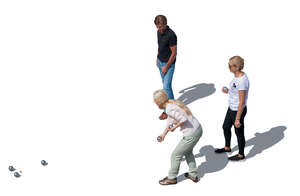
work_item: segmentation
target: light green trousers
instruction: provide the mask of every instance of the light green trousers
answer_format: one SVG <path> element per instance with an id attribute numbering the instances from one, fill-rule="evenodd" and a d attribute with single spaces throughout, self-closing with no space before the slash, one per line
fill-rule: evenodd
<path id="1" fill-rule="evenodd" d="M 189 175 L 193 177 L 197 177 L 197 167 L 194 156 L 193 151 L 194 146 L 196 145 L 202 135 L 202 129 L 201 124 L 198 129 L 191 135 L 187 136 L 184 136 L 176 147 L 171 156 L 171 168 L 169 171 L 168 175 L 168 179 L 172 179 L 176 178 L 178 174 L 181 161 L 181 159 L 184 155 L 189 168 Z"/>

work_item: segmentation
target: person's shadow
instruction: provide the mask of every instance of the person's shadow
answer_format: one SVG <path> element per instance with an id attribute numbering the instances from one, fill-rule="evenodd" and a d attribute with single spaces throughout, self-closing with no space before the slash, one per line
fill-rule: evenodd
<path id="1" fill-rule="evenodd" d="M 200 83 L 184 89 L 180 91 L 179 92 L 179 93 L 183 93 L 177 100 L 181 101 L 186 105 L 187 105 L 193 102 L 198 99 L 206 97 L 212 94 L 216 91 L 215 85 L 214 84 Z"/>
<path id="2" fill-rule="evenodd" d="M 272 128 L 268 131 L 261 133 L 256 133 L 254 137 L 246 141 L 246 147 L 253 146 L 249 153 L 246 155 L 246 159 L 253 157 L 259 153 L 281 141 L 284 137 L 284 131 L 288 128 L 285 126 L 278 126 Z M 195 155 L 195 158 L 205 156 L 206 161 L 201 163 L 197 168 L 198 176 L 199 180 L 204 177 L 205 174 L 210 173 L 216 172 L 222 170 L 227 166 L 228 162 L 228 158 L 227 153 L 218 154 L 214 152 L 215 148 L 210 145 L 206 145 L 201 148 L 199 153 Z M 186 179 L 183 173 L 177 179 L 178 183 Z M 232 152 L 238 150 L 238 146 L 235 146 L 232 150 Z M 181 161 L 185 161 L 184 157 Z"/>
<path id="3" fill-rule="evenodd" d="M 199 180 L 207 173 L 211 173 L 219 171 L 225 168 L 228 163 L 228 157 L 226 153 L 218 154 L 217 154 L 214 152 L 215 148 L 211 145 L 207 145 L 205 146 L 204 146 L 200 149 L 200 153 L 196 154 L 195 157 L 196 158 L 200 157 L 205 156 L 206 161 L 201 163 L 198 167 L 197 170 Z M 184 174 L 181 175 L 177 177 L 177 181 L 180 182 L 186 179 L 184 176 Z M 182 161 L 185 161 L 185 159 L 182 159 Z"/>
<path id="4" fill-rule="evenodd" d="M 274 127 L 269 130 L 269 131 L 261 133 L 255 133 L 255 137 L 251 138 L 252 139 L 247 140 L 245 147 L 252 146 L 254 146 L 252 148 L 246 156 L 245 158 L 248 159 L 253 157 L 260 153 L 266 149 L 269 148 L 277 143 L 284 138 L 284 131 L 288 128 L 284 126 L 277 126 L 279 127 Z M 238 150 L 238 146 L 234 146 L 236 147 L 232 148 L 232 152 Z"/>

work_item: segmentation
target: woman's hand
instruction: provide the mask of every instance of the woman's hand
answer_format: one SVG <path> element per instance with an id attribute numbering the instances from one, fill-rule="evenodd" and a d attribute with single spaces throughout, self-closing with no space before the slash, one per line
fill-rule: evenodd
<path id="1" fill-rule="evenodd" d="M 160 136 L 160 140 L 157 142 L 161 142 L 165 140 L 164 139 L 166 135 L 165 134 L 161 134 Z"/>
<path id="2" fill-rule="evenodd" d="M 236 119 L 234 124 L 236 128 L 240 128 L 241 126 L 240 120 Z"/>
<path id="3" fill-rule="evenodd" d="M 229 91 L 227 87 L 223 87 L 222 90 L 223 93 L 228 94 L 228 90 Z"/>
<path id="4" fill-rule="evenodd" d="M 168 131 L 174 132 L 173 131 L 177 128 L 174 128 L 174 124 L 170 124 L 172 125 L 169 125 L 168 129 L 167 127 Z"/>

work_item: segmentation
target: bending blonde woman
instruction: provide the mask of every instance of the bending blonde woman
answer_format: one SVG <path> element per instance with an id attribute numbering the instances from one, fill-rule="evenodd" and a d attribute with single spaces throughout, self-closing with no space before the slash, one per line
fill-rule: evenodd
<path id="1" fill-rule="evenodd" d="M 195 182 L 198 182 L 197 172 L 197 168 L 194 155 L 193 154 L 193 149 L 199 140 L 202 135 L 202 128 L 200 124 L 196 118 L 192 114 L 189 108 L 181 102 L 177 100 L 169 100 L 167 93 L 163 90 L 158 90 L 153 93 L 154 101 L 160 109 L 165 109 L 168 116 L 166 128 L 164 132 L 160 136 L 160 141 L 158 142 L 163 142 L 168 132 L 170 131 L 172 132 L 179 127 L 182 133 L 183 133 L 183 137 L 178 144 L 173 152 L 171 156 L 171 167 L 169 171 L 168 176 L 158 182 L 162 185 L 168 185 L 177 183 L 177 177 L 179 170 L 181 159 L 184 155 L 189 167 L 189 172 L 183 175 Z M 173 128 L 169 128 L 171 124 Z"/>

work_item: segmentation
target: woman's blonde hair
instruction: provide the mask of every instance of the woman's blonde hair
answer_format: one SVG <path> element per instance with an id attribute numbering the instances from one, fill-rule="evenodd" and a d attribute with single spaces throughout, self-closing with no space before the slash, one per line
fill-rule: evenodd
<path id="1" fill-rule="evenodd" d="M 189 108 L 182 102 L 178 100 L 169 100 L 168 97 L 167 93 L 163 90 L 158 90 L 154 92 L 153 95 L 154 100 L 159 104 L 157 105 L 163 105 L 164 103 L 168 103 L 175 104 L 185 111 L 187 115 L 192 115 L 192 114 Z"/>
<path id="2" fill-rule="evenodd" d="M 234 56 L 230 58 L 229 61 L 230 63 L 231 61 L 233 65 L 237 67 L 238 67 L 239 71 L 241 71 L 244 67 L 244 59 L 242 57 L 238 56 Z"/>

